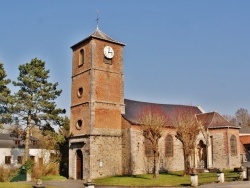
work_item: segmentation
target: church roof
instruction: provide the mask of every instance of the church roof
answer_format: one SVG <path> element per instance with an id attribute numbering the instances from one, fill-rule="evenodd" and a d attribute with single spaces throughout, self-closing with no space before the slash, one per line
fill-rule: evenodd
<path id="1" fill-rule="evenodd" d="M 160 107 L 163 112 L 167 114 L 166 115 L 170 117 L 169 126 L 173 126 L 171 122 L 171 118 L 173 118 L 176 114 L 177 113 L 183 111 L 187 111 L 193 114 L 197 115 L 197 119 L 201 121 L 202 125 L 207 129 L 218 128 L 235 128 L 240 129 L 240 127 L 233 124 L 228 121 L 222 116 L 219 113 L 215 112 L 204 113 L 204 111 L 198 106 L 181 105 L 171 104 L 161 104 L 144 102 L 125 99 L 125 113 L 123 116 L 124 118 L 133 124 L 138 124 L 138 120 L 140 112 L 144 109 L 150 107 L 154 108 L 156 107 Z"/>
<path id="2" fill-rule="evenodd" d="M 197 114 L 198 121 L 199 119 L 204 126 L 204 127 L 209 129 L 212 128 L 230 128 L 228 127 L 235 128 L 240 128 L 240 127 L 235 125 L 228 121 L 222 116 L 219 113 L 215 112 L 211 112 L 207 113 Z"/>
<path id="3" fill-rule="evenodd" d="M 94 38 L 107 41 L 110 42 L 118 44 L 125 46 L 126 45 L 113 39 L 103 32 L 97 27 L 95 31 L 91 33 L 88 37 L 82 40 L 71 47 L 72 48 L 73 48 L 84 41 L 88 40 L 89 39 Z"/>
<path id="4" fill-rule="evenodd" d="M 149 106 L 154 108 L 157 107 L 161 108 L 162 111 L 166 113 L 167 116 L 172 117 L 177 113 L 175 112 L 187 110 L 193 113 L 194 114 L 198 114 L 203 112 L 203 111 L 200 107 L 196 106 L 181 105 L 169 104 L 161 104 L 145 102 L 137 101 L 127 99 L 126 98 L 124 102 L 125 104 L 125 113 L 123 116 L 125 119 L 134 124 L 138 124 L 138 116 L 142 110 L 142 109 L 146 108 L 150 107 Z"/>

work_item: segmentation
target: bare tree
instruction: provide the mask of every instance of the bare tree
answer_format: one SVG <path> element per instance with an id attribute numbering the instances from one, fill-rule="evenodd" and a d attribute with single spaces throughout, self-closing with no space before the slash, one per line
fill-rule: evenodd
<path id="1" fill-rule="evenodd" d="M 178 110 L 180 111 L 176 111 L 175 115 L 172 119 L 173 124 L 176 128 L 176 138 L 181 142 L 183 147 L 184 165 L 184 170 L 183 175 L 189 174 L 190 172 L 191 167 L 190 162 L 190 157 L 193 152 L 196 145 L 196 142 L 198 134 L 202 131 L 203 131 L 203 127 L 201 123 L 198 121 L 194 112 L 187 110 Z"/>
<path id="2" fill-rule="evenodd" d="M 159 155 L 158 142 L 162 135 L 163 128 L 167 125 L 167 121 L 168 119 L 165 112 L 160 108 L 156 106 L 146 106 L 141 112 L 138 117 L 138 122 L 142 127 L 143 132 L 143 136 L 150 141 L 152 148 L 154 164 L 153 171 L 153 178 L 157 178 L 157 177 L 159 173 Z"/>
<path id="3" fill-rule="evenodd" d="M 235 112 L 235 116 L 237 124 L 239 124 L 241 126 L 249 126 L 250 124 L 250 116 L 247 109 L 241 108 L 239 109 Z"/>
<path id="4" fill-rule="evenodd" d="M 233 115 L 223 115 L 224 118 L 231 123 L 235 125 L 237 124 L 236 121 L 236 117 Z"/>

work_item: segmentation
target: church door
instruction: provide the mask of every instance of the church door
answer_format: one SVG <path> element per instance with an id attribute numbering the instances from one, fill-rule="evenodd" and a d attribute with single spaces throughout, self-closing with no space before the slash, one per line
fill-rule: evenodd
<path id="1" fill-rule="evenodd" d="M 76 155 L 77 155 L 76 159 L 77 157 L 76 164 L 76 179 L 82 180 L 83 176 L 83 155 L 81 151 L 82 150 L 77 150 Z"/>

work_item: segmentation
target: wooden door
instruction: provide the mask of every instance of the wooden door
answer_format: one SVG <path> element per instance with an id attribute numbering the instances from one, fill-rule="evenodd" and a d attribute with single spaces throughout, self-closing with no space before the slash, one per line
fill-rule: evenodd
<path id="1" fill-rule="evenodd" d="M 76 177 L 77 179 L 82 180 L 83 176 L 83 156 L 81 150 L 77 150 L 76 155 L 77 155 L 76 168 Z"/>

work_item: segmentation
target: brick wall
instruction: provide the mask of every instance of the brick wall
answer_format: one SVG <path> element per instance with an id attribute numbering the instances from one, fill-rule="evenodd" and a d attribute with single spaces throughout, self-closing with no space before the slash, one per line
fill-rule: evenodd
<path id="1" fill-rule="evenodd" d="M 240 167 L 241 165 L 240 160 L 240 156 L 239 137 L 239 133 L 238 129 L 230 129 L 224 128 L 226 129 L 210 129 L 209 131 L 211 136 L 212 136 L 213 141 L 212 152 L 213 150 L 212 159 L 212 163 L 213 167 L 217 168 L 226 169 L 232 169 L 235 167 Z M 235 134 L 237 141 L 237 155 L 232 155 L 230 149 L 230 137 Z"/>

